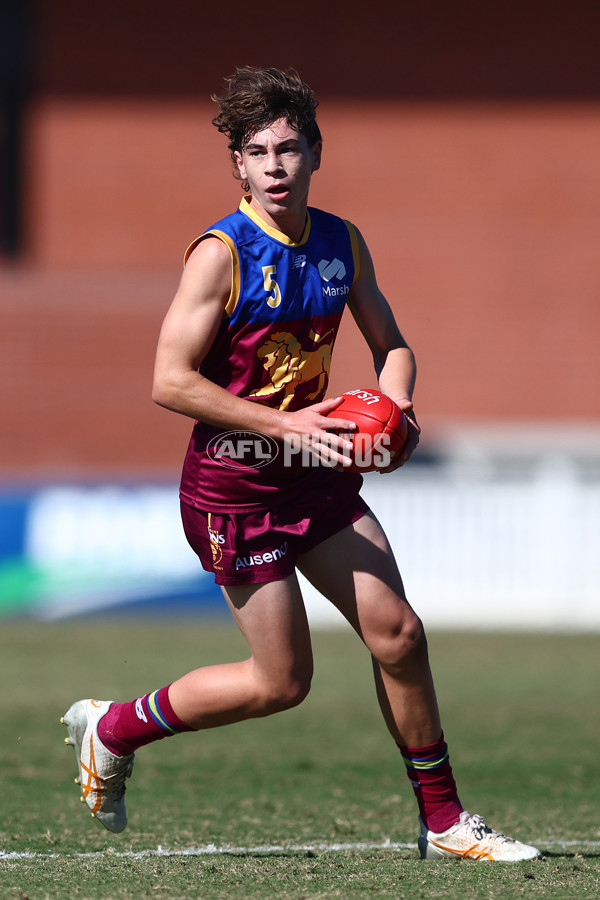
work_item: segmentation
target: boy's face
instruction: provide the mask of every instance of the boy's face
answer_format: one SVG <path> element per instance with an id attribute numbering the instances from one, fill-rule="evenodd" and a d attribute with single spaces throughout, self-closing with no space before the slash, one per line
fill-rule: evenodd
<path id="1" fill-rule="evenodd" d="M 296 214 L 304 219 L 312 173 L 320 167 L 322 144 L 319 140 L 313 147 L 309 147 L 307 139 L 287 123 L 286 119 L 281 119 L 252 136 L 241 152 L 236 152 L 235 157 L 241 177 L 249 183 L 253 206 L 277 227 L 277 222 L 288 219 Z"/>

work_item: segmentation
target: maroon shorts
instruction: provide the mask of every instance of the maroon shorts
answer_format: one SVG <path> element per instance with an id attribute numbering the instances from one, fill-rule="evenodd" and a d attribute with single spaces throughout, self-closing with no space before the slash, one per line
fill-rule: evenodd
<path id="1" fill-rule="evenodd" d="M 332 493 L 324 503 L 322 495 L 305 496 L 291 503 L 283 503 L 272 508 L 225 514 L 201 511 L 182 502 L 181 509 L 184 529 L 188 542 L 199 558 L 205 570 L 214 574 L 216 583 L 223 585 L 251 584 L 280 580 L 294 573 L 297 557 L 362 517 L 370 509 L 356 491 L 338 491 Z"/>

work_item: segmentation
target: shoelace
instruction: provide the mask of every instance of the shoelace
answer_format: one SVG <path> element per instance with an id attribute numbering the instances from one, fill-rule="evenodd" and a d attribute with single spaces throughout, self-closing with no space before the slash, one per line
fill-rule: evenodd
<path id="1" fill-rule="evenodd" d="M 478 840 L 483 840 L 484 836 L 491 836 L 504 842 L 512 842 L 514 840 L 501 833 L 495 831 L 486 824 L 484 819 L 481 815 L 475 814 L 470 817 L 468 824 L 470 828 L 473 832 Z"/>

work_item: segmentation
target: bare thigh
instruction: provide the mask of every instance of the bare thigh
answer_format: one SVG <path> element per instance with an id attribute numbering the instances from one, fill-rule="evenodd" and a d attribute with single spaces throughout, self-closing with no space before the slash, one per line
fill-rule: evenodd
<path id="1" fill-rule="evenodd" d="M 316 588 L 336 606 L 374 654 L 379 657 L 378 643 L 387 640 L 411 623 L 418 620 L 406 598 L 402 579 L 391 548 L 383 530 L 373 513 L 369 512 L 354 523 L 298 558 L 298 568 Z"/>
<path id="2" fill-rule="evenodd" d="M 310 682 L 313 669 L 312 649 L 309 626 L 300 588 L 295 574 L 280 581 L 244 586 L 227 586 L 222 589 L 232 614 L 249 646 L 256 676 L 263 678 L 275 684 L 298 679 Z"/>
<path id="3" fill-rule="evenodd" d="M 341 612 L 363 640 L 373 657 L 375 678 L 379 703 L 390 733 L 399 745 L 422 746 L 438 739 L 441 732 L 441 724 L 422 623 L 406 599 L 402 580 L 391 549 L 382 528 L 372 513 L 368 513 L 297 560 L 299 569 Z"/>

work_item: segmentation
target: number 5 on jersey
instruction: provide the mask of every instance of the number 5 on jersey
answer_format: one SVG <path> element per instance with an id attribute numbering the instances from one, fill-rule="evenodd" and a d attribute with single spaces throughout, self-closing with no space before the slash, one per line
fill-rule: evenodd
<path id="1" fill-rule="evenodd" d="M 275 279 L 276 269 L 276 265 L 270 265 L 268 266 L 263 266 L 262 269 L 265 289 L 268 293 L 267 302 L 270 307 L 275 308 L 279 306 L 281 302 L 281 294 L 279 286 Z"/>

